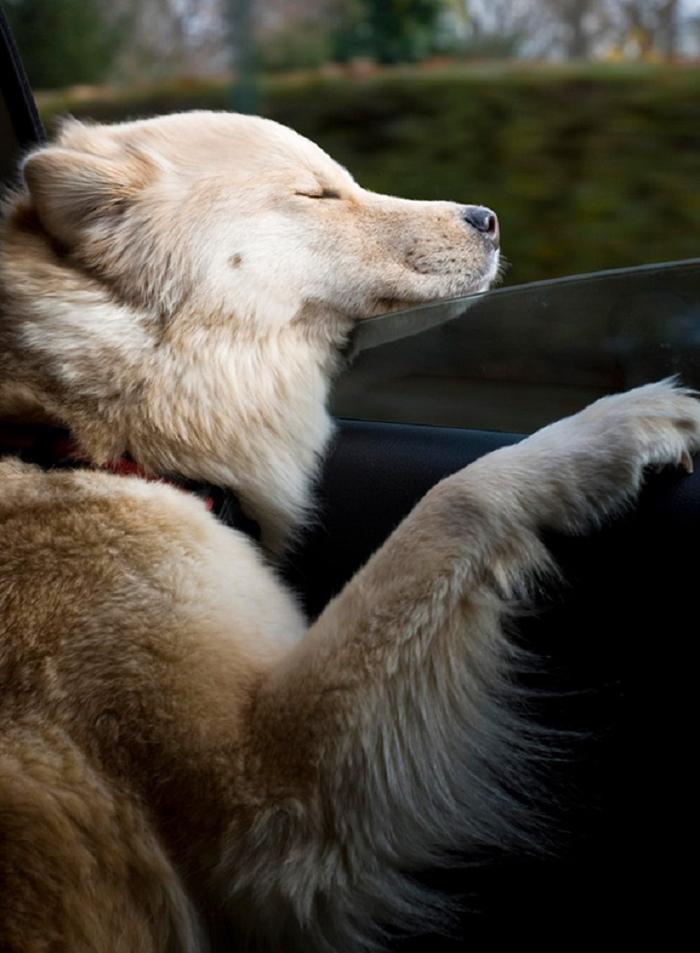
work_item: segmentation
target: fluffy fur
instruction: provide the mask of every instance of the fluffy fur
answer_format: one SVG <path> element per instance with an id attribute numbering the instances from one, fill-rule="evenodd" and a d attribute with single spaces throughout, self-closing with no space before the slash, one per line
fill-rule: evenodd
<path id="1" fill-rule="evenodd" d="M 356 952 L 378 941 L 380 925 L 430 914 L 430 900 L 410 881 L 411 870 L 459 848 L 475 850 L 521 841 L 529 829 L 523 780 L 537 743 L 520 720 L 509 681 L 513 652 L 503 631 L 508 607 L 535 575 L 550 569 L 541 530 L 585 531 L 635 499 L 647 465 L 684 462 L 700 442 L 700 410 L 693 396 L 665 382 L 606 399 L 512 447 L 493 453 L 436 486 L 310 628 L 269 564 L 302 523 L 319 457 L 332 431 L 325 404 L 338 353 L 354 321 L 393 307 L 486 289 L 498 269 L 497 241 L 465 222 L 463 207 L 449 202 L 414 202 L 368 193 L 315 145 L 269 120 L 197 112 L 105 128 L 68 123 L 54 143 L 27 157 L 22 188 L 6 205 L 0 251 L 0 414 L 66 425 L 95 467 L 127 452 L 153 473 L 174 472 L 234 488 L 262 528 L 264 554 L 248 538 L 217 523 L 200 502 L 170 486 L 88 470 L 49 473 L 9 458 L 0 462 L 0 625 L 0 947 L 13 953 L 156 953 L 205 951 L 204 919 L 216 909 L 257 949 Z"/>

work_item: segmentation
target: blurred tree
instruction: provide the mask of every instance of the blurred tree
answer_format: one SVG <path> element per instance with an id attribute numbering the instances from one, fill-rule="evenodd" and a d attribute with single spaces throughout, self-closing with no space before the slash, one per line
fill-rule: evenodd
<path id="1" fill-rule="evenodd" d="M 461 50 L 465 56 L 480 58 L 505 58 L 518 57 L 527 51 L 539 53 L 550 41 L 543 18 L 541 0 L 458 0 L 463 10 L 462 18 L 467 24 Z"/>
<path id="2" fill-rule="evenodd" d="M 258 64 L 262 71 L 277 72 L 291 70 L 305 70 L 319 68 L 332 59 L 333 49 L 332 40 L 328 25 L 314 17 L 306 17 L 269 31 L 261 31 L 257 42 Z"/>
<path id="3" fill-rule="evenodd" d="M 617 18 L 621 35 L 621 40 L 631 42 L 639 56 L 646 57 L 656 52 L 670 59 L 676 55 L 678 38 L 678 22 L 680 11 L 680 3 L 676 0 L 608 0 Z"/>
<path id="4" fill-rule="evenodd" d="M 233 106 L 238 112 L 252 113 L 256 111 L 257 98 L 256 69 L 256 54 L 253 31 L 253 17 L 252 0 L 225 0 L 228 13 L 229 41 L 232 52 L 232 63 L 237 73 L 237 79 L 233 91 Z"/>
<path id="5" fill-rule="evenodd" d="M 600 15 L 602 6 L 601 0 L 545 0 L 545 5 L 549 13 L 558 20 L 559 28 L 559 38 L 564 51 L 564 56 L 568 59 L 584 59 L 590 56 L 592 48 L 596 35 L 596 14 Z"/>
<path id="6" fill-rule="evenodd" d="M 83 83 L 95 83 L 104 78 L 114 60 L 119 44 L 120 32 L 106 24 L 100 0 L 5 0 L 6 11 L 31 81 L 35 88 L 53 88 Z"/>
<path id="7" fill-rule="evenodd" d="M 680 29 L 679 24 L 683 12 L 681 0 L 460 0 L 469 24 L 467 49 L 487 47 L 487 40 L 498 41 L 493 49 L 510 48 L 518 55 L 573 59 L 585 59 L 614 50 L 621 56 L 646 58 L 654 55 L 672 58 L 677 55 Z M 503 46 L 506 38 L 511 42 Z"/>
<path id="8" fill-rule="evenodd" d="M 334 35 L 334 51 L 337 59 L 342 61 L 361 56 L 367 56 L 385 64 L 420 60 L 435 51 L 438 46 L 438 30 L 441 16 L 446 8 L 446 0 L 351 0 L 337 5 Z"/>
<path id="9" fill-rule="evenodd" d="M 265 0 L 264 4 L 257 4 L 255 11 L 255 32 L 259 66 L 263 70 L 276 71 L 317 68 L 331 60 L 333 50 L 332 35 L 340 4 L 331 0 Z"/>
<path id="10" fill-rule="evenodd" d="M 661 7 L 660 13 L 661 25 L 661 47 L 662 51 L 669 60 L 673 58 L 677 55 L 680 10 L 680 4 L 679 0 L 665 0 Z"/>
<path id="11" fill-rule="evenodd" d="M 230 58 L 228 36 L 224 23 L 225 0 L 99 0 L 106 18 L 125 38 L 113 65 L 113 73 L 119 80 L 155 79 L 166 78 L 172 75 L 203 75 L 220 73 L 228 68 Z"/>

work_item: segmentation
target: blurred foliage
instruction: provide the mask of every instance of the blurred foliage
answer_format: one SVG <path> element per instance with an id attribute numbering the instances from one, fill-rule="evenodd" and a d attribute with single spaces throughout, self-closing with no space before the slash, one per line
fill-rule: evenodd
<path id="1" fill-rule="evenodd" d="M 317 68 L 328 62 L 331 58 L 333 48 L 332 41 L 327 25 L 319 20 L 311 20 L 286 24 L 268 35 L 256 45 L 257 62 L 262 70 L 268 72 Z"/>
<path id="2" fill-rule="evenodd" d="M 445 9 L 445 0 L 352 0 L 342 5 L 332 32 L 334 58 L 341 63 L 357 57 L 366 57 L 385 64 L 418 61 L 433 53 L 440 15 Z"/>
<path id="3" fill-rule="evenodd" d="M 120 25 L 107 26 L 100 0 L 4 0 L 3 5 L 22 56 L 30 81 L 35 88 L 52 88 L 75 84 L 98 82 L 107 74 L 123 36 Z"/>
<path id="4" fill-rule="evenodd" d="M 495 208 L 501 217 L 504 253 L 512 263 L 505 280 L 514 283 L 600 269 L 697 256 L 700 227 L 700 69 L 636 65 L 518 68 L 491 65 L 471 68 L 454 66 L 427 71 L 410 68 L 383 70 L 364 78 L 314 76 L 267 80 L 261 85 L 260 111 L 317 141 L 370 189 L 416 198 L 482 203 Z M 45 119 L 67 111 L 101 121 L 193 108 L 227 109 L 232 91 L 224 85 L 193 83 L 139 91 L 91 103 L 57 98 L 42 101 Z"/>
<path id="5" fill-rule="evenodd" d="M 462 59 L 466 61 L 493 60 L 500 61 L 517 58 L 520 49 L 524 41 L 523 35 L 517 32 L 496 33 L 478 34 L 452 43 L 452 48 L 447 48 L 453 57 Z"/>

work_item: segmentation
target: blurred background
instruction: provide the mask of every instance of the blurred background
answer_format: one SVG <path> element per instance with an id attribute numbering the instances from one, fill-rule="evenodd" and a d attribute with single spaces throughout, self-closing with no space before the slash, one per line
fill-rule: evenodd
<path id="1" fill-rule="evenodd" d="M 369 188 L 416 198 L 439 198 L 490 205 L 500 213 L 509 284 L 607 268 L 696 256 L 700 212 L 700 0 L 256 0 L 3 0 L 46 124 L 67 113 L 104 121 L 193 108 L 240 109 L 271 116 L 317 141 Z"/>

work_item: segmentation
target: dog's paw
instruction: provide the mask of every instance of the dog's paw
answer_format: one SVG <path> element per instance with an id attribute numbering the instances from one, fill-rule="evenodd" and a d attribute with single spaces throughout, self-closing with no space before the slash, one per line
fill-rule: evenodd
<path id="1" fill-rule="evenodd" d="M 670 381 L 662 381 L 621 394 L 602 398 L 579 413 L 544 428 L 519 444 L 497 451 L 468 468 L 470 482 L 479 483 L 503 513 L 515 521 L 533 527 L 578 532 L 597 524 L 634 501 L 642 485 L 646 468 L 673 465 L 692 470 L 692 453 L 700 451 L 700 402 L 692 392 Z"/>
<path id="2" fill-rule="evenodd" d="M 696 392 L 680 386 L 670 379 L 643 386 L 627 392 L 602 398 L 584 410 L 579 416 L 586 429 L 601 430 L 613 438 L 617 436 L 639 467 L 675 465 L 692 472 L 692 454 L 700 450 L 700 401 Z"/>
<path id="3" fill-rule="evenodd" d="M 669 379 L 623 393 L 602 398 L 579 413 L 541 432 L 544 439 L 562 460 L 569 485 L 565 490 L 559 482 L 559 493 L 566 505 L 555 508 L 558 517 L 554 524 L 567 528 L 582 527 L 599 522 L 610 514 L 634 501 L 643 483 L 645 471 L 650 468 L 658 469 L 670 465 L 693 471 L 692 454 L 700 450 L 700 402 L 694 392 Z"/>

